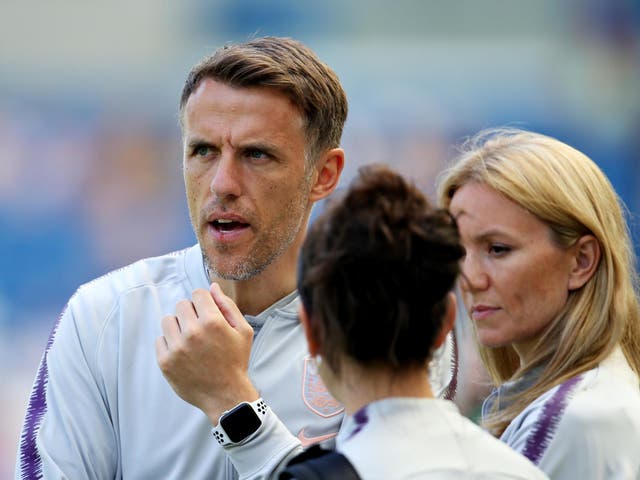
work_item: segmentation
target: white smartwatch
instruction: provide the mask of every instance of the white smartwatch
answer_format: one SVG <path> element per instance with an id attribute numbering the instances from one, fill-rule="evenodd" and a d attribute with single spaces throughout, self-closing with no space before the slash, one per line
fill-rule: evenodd
<path id="1" fill-rule="evenodd" d="M 263 423 L 263 419 L 266 415 L 268 407 L 261 397 L 252 402 L 242 402 L 231 409 L 226 411 L 221 415 L 218 425 L 212 429 L 212 433 L 220 445 L 236 444 L 242 442 L 256 432 Z"/>

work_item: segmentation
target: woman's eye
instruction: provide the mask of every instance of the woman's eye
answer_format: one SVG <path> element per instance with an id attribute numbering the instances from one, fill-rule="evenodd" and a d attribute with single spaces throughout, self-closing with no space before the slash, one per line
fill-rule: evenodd
<path id="1" fill-rule="evenodd" d="M 491 254 L 496 255 L 502 255 L 510 251 L 510 248 L 506 246 L 497 244 L 493 244 L 495 245 L 490 245 L 489 250 Z"/>

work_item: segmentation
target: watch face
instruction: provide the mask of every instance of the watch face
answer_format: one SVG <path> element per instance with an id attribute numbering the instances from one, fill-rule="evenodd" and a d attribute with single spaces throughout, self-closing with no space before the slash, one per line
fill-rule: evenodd
<path id="1" fill-rule="evenodd" d="M 220 424 L 232 442 L 237 443 L 243 440 L 256 431 L 261 425 L 261 421 L 251 406 L 246 403 L 242 403 L 221 417 Z"/>

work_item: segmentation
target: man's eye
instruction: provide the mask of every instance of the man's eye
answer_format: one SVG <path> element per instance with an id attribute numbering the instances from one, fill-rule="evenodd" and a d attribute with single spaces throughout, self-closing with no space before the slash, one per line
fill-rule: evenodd
<path id="1" fill-rule="evenodd" d="M 250 150 L 248 153 L 249 157 L 253 159 L 262 159 L 266 157 L 266 155 L 263 151 L 257 150 Z"/>
<path id="2" fill-rule="evenodd" d="M 210 147 L 202 145 L 195 148 L 194 153 L 197 156 L 207 156 L 210 152 L 211 151 Z"/>

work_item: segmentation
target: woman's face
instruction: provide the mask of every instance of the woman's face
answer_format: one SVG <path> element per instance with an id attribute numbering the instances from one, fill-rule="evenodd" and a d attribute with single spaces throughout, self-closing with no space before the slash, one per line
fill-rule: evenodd
<path id="1" fill-rule="evenodd" d="M 571 249 L 563 249 L 553 242 L 548 226 L 523 208 L 487 186 L 473 182 L 464 185 L 455 192 L 450 205 L 451 214 L 457 219 L 463 245 L 466 251 L 462 264 L 461 288 L 466 308 L 475 325 L 480 343 L 489 347 L 513 345 L 523 362 L 526 358 L 528 350 L 541 333 L 564 306 L 568 298 L 570 273 L 575 261 Z"/>

